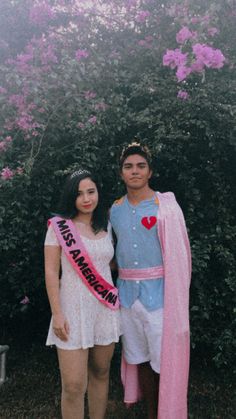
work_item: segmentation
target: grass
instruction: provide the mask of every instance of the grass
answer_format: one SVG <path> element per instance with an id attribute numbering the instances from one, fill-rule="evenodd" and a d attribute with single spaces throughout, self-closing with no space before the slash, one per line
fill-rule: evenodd
<path id="1" fill-rule="evenodd" d="M 46 348 L 43 343 L 30 345 L 16 344 L 12 341 L 7 357 L 7 380 L 0 390 L 0 419 L 60 419 L 60 378 L 55 349 Z M 191 367 L 189 393 L 189 419 L 236 419 L 236 391 L 234 378 L 230 371 L 226 372 L 220 372 L 200 361 L 194 360 Z M 145 419 L 144 403 L 140 403 L 127 410 L 124 406 L 122 400 L 122 387 L 120 383 L 119 358 L 119 347 L 118 345 L 112 362 L 109 399 L 106 419 L 135 419 Z"/>

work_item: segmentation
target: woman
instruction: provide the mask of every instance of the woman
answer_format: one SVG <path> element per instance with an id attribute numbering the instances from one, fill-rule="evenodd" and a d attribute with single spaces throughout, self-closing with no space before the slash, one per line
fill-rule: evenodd
<path id="1" fill-rule="evenodd" d="M 59 215 L 49 220 L 49 226 L 45 242 L 45 266 L 46 286 L 52 313 L 52 317 L 46 345 L 56 345 L 58 354 L 62 385 L 62 419 L 80 419 L 84 417 L 84 393 L 88 390 L 88 400 L 90 419 L 102 419 L 105 415 L 108 394 L 110 362 L 114 351 L 114 343 L 118 341 L 120 333 L 117 289 L 113 286 L 109 264 L 113 256 L 111 229 L 107 221 L 106 213 L 102 208 L 98 191 L 98 186 L 92 174 L 86 170 L 79 170 L 70 175 L 65 186 L 61 199 Z M 60 279 L 60 270 L 62 274 Z"/>

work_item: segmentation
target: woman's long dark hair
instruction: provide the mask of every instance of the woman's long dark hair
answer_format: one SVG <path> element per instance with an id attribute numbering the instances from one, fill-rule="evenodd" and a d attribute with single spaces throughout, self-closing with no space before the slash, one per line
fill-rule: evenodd
<path id="1" fill-rule="evenodd" d="M 59 202 L 58 215 L 66 218 L 73 219 L 78 213 L 75 203 L 78 196 L 78 190 L 81 180 L 88 178 L 95 183 L 98 191 L 98 204 L 93 212 L 91 225 L 93 230 L 96 235 L 101 230 L 107 231 L 108 218 L 108 214 L 104 207 L 102 200 L 102 195 L 100 187 L 98 182 L 95 176 L 90 171 L 84 170 L 78 170 L 70 175 L 67 179 Z"/>

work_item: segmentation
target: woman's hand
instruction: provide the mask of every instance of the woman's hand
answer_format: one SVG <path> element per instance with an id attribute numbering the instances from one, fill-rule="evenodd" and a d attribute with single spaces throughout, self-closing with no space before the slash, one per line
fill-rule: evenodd
<path id="1" fill-rule="evenodd" d="M 69 336 L 69 325 L 67 321 L 64 317 L 63 314 L 54 314 L 52 317 L 52 324 L 54 333 L 57 337 L 63 341 L 67 341 Z"/>

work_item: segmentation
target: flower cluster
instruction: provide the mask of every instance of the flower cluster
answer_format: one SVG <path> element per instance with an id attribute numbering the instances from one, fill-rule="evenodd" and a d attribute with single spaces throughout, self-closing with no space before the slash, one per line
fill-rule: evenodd
<path id="1" fill-rule="evenodd" d="M 0 94 L 6 94 L 7 92 L 7 90 L 3 87 L 0 86 Z"/>
<path id="2" fill-rule="evenodd" d="M 78 61 L 79 61 L 84 58 L 87 58 L 89 56 L 89 52 L 85 49 L 78 49 L 76 52 L 75 56 Z"/>
<path id="3" fill-rule="evenodd" d="M 44 1 L 43 2 L 39 2 L 32 7 L 29 14 L 29 18 L 31 22 L 37 26 L 45 26 L 50 21 L 54 18 L 54 13 L 52 9 L 49 4 Z"/>
<path id="4" fill-rule="evenodd" d="M 145 38 L 138 41 L 138 45 L 139 45 L 146 48 L 150 49 L 152 48 L 153 36 L 149 36 L 151 35 L 145 37 Z"/>
<path id="5" fill-rule="evenodd" d="M 10 179 L 14 176 L 14 172 L 7 166 L 6 167 L 2 169 L 1 174 L 1 179 L 5 180 L 9 180 Z"/>
<path id="6" fill-rule="evenodd" d="M 95 116 L 91 116 L 88 121 L 90 124 L 95 125 L 97 122 L 97 117 Z"/>
<path id="7" fill-rule="evenodd" d="M 85 99 L 89 100 L 90 99 L 94 99 L 96 97 L 96 93 L 92 91 L 85 91 L 84 95 Z"/>
<path id="8" fill-rule="evenodd" d="M 189 96 L 188 92 L 187 92 L 183 90 L 179 90 L 179 93 L 178 91 L 177 97 L 183 100 L 185 100 L 189 98 Z"/>
<path id="9" fill-rule="evenodd" d="M 196 35 L 195 33 L 190 31 L 187 27 L 182 27 L 180 31 L 177 33 L 176 37 L 176 41 L 181 44 L 183 44 L 184 43 L 190 39 L 194 38 Z"/>
<path id="10" fill-rule="evenodd" d="M 96 109 L 94 110 L 98 110 L 105 111 L 108 107 L 108 105 L 107 104 L 103 102 L 98 102 L 100 103 L 95 104 L 94 108 Z"/>
<path id="11" fill-rule="evenodd" d="M 24 114 L 23 114 L 18 118 L 16 120 L 16 126 L 18 126 L 21 130 L 26 131 L 34 130 L 33 132 L 34 134 L 32 135 L 36 136 L 38 135 L 37 131 L 35 131 L 36 128 L 40 128 L 40 124 L 38 122 L 34 121 L 34 117 L 33 116 L 26 113 Z"/>
<path id="12" fill-rule="evenodd" d="M 24 296 L 24 298 L 19 302 L 21 303 L 19 304 L 26 305 L 30 303 L 29 297 L 28 296 Z"/>
<path id="13" fill-rule="evenodd" d="M 219 31 L 218 29 L 214 27 L 211 27 L 207 29 L 209 30 L 207 31 L 209 36 L 213 37 L 220 32 Z"/>
<path id="14" fill-rule="evenodd" d="M 167 50 L 167 51 L 163 58 L 163 64 L 164 66 L 168 66 L 172 69 L 182 67 L 186 64 L 188 55 L 188 53 L 182 53 L 180 49 L 177 49 L 173 50 Z"/>
<path id="15" fill-rule="evenodd" d="M 0 153 L 2 150 L 2 152 L 6 151 L 9 146 L 12 142 L 12 138 L 11 136 L 7 136 L 4 140 L 0 142 Z"/>
<path id="16" fill-rule="evenodd" d="M 226 60 L 223 54 L 220 49 L 215 49 L 209 45 L 198 43 L 192 44 L 192 51 L 184 53 L 183 54 L 182 49 L 179 48 L 174 50 L 167 50 L 163 57 L 163 65 L 168 66 L 172 69 L 176 69 L 176 76 L 179 82 L 186 80 L 187 76 L 194 72 L 202 72 L 205 68 L 205 67 L 209 68 L 218 69 L 223 67 Z M 188 29 L 187 27 L 183 27 L 178 33 L 176 37 L 177 41 L 181 44 L 184 44 L 188 40 L 192 40 L 195 38 L 195 34 Z"/>
<path id="17" fill-rule="evenodd" d="M 191 67 L 193 71 L 202 71 L 204 67 L 205 66 L 209 68 L 212 68 L 217 69 L 222 68 L 225 62 L 225 58 L 223 54 L 220 49 L 215 49 L 207 45 L 198 43 L 194 45 L 193 45 L 192 49 L 194 54 L 196 58 Z"/>
<path id="18" fill-rule="evenodd" d="M 1 179 L 5 181 L 8 180 L 12 179 L 15 175 L 22 175 L 24 171 L 22 167 L 16 167 L 18 168 L 14 171 L 7 166 L 5 167 L 4 167 L 0 173 Z"/>
<path id="19" fill-rule="evenodd" d="M 163 58 L 163 65 L 171 68 L 175 72 L 178 82 L 182 82 L 193 73 L 199 73 L 209 68 L 218 69 L 225 65 L 225 57 L 219 49 L 214 49 L 211 43 L 219 30 L 214 26 L 218 19 L 212 19 L 211 7 L 204 15 L 196 14 L 196 8 L 191 8 L 188 2 L 169 2 L 169 7 L 154 0 L 126 0 L 122 2 L 107 0 L 103 3 L 99 0 L 88 1 L 44 0 L 22 0 L 26 7 L 30 35 L 23 44 L 24 49 L 10 55 L 5 62 L 10 76 L 3 80 L 0 89 L 1 101 L 6 94 L 6 102 L 0 151 L 6 151 L 10 143 L 2 139 L 13 132 L 26 140 L 39 136 L 42 130 L 56 127 L 56 121 L 63 107 L 63 116 L 67 119 L 64 123 L 82 130 L 89 130 L 103 121 L 102 113 L 107 111 L 110 92 L 115 92 L 115 83 L 120 83 L 123 72 L 118 71 L 115 79 L 107 77 L 108 71 L 116 71 L 127 56 L 135 59 L 147 51 L 147 58 L 155 58 L 151 61 L 160 66 L 159 58 L 170 37 L 164 35 L 164 24 L 173 22 L 168 33 L 172 33 L 175 47 L 170 44 Z M 105 79 L 103 97 L 99 97 L 101 90 L 94 77 L 101 78 L 101 84 Z M 177 96 L 184 101 L 188 98 L 188 93 L 179 89 Z M 78 109 L 78 120 L 74 121 L 72 116 L 75 114 L 74 103 Z M 149 94 L 157 91 L 156 86 L 147 86 Z M 0 49 L 6 48 L 1 41 Z M 47 139 L 43 132 L 40 138 Z M 119 39 L 126 39 L 126 42 L 120 42 Z M 210 46 L 206 43 L 210 37 Z M 32 31 L 32 26 L 38 27 Z M 7 172 L 2 175 L 9 176 Z M 122 35 L 127 34 L 127 38 Z"/>
<path id="20" fill-rule="evenodd" d="M 142 10 L 141 12 L 140 10 L 136 16 L 136 22 L 141 23 L 147 22 L 146 21 L 150 15 L 150 12 L 146 10 Z"/>

